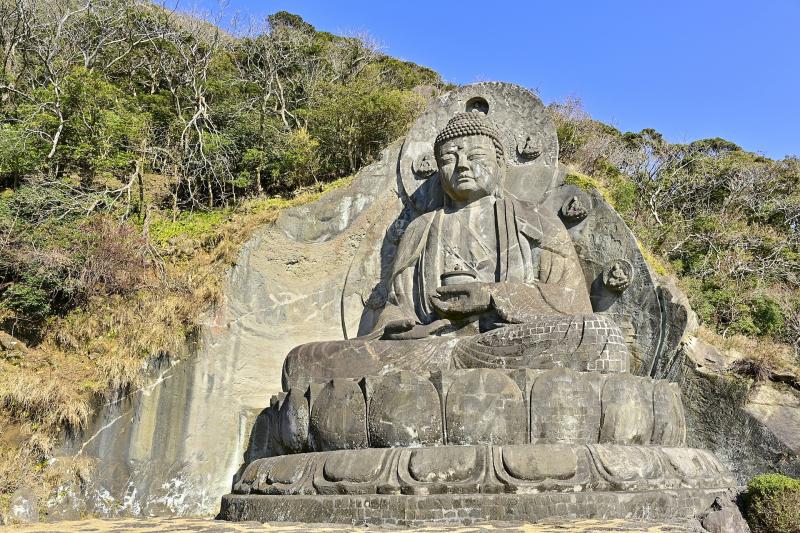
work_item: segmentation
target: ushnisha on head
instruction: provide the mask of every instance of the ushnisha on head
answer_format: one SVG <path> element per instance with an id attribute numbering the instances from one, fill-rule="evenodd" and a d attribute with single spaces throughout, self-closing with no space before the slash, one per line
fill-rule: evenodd
<path id="1" fill-rule="evenodd" d="M 434 144 L 434 152 L 436 157 L 440 181 L 445 192 L 455 207 L 463 206 L 487 196 L 500 196 L 505 175 L 505 155 L 500 133 L 495 125 L 485 114 L 478 112 L 466 112 L 455 115 L 438 135 Z"/>

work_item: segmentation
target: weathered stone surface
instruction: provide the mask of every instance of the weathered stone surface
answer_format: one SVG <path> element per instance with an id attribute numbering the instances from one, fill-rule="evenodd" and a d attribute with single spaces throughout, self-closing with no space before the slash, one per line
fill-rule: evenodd
<path id="1" fill-rule="evenodd" d="M 762 384 L 755 387 L 750 393 L 744 410 L 769 429 L 773 435 L 788 447 L 795 455 L 800 454 L 800 392 L 787 386 Z"/>
<path id="2" fill-rule="evenodd" d="M 671 447 L 662 449 L 667 461 L 684 482 L 692 485 L 707 486 L 715 486 L 718 482 L 719 477 L 728 475 L 726 471 L 715 457 L 709 451 L 693 448 Z"/>
<path id="3" fill-rule="evenodd" d="M 653 434 L 653 408 L 652 383 L 644 380 L 638 380 L 632 376 L 624 374 L 610 376 L 603 385 L 602 398 L 602 418 L 599 441 L 626 444 L 648 444 Z"/>
<path id="4" fill-rule="evenodd" d="M 676 383 L 671 383 L 663 380 L 653 382 L 653 425 L 652 442 L 664 445 L 679 446 L 685 444 L 686 432 L 685 420 L 680 389 Z"/>
<path id="5" fill-rule="evenodd" d="M 305 399 L 310 398 L 313 413 L 317 402 L 327 418 L 338 422 L 338 430 L 331 426 L 325 430 L 336 434 L 337 450 L 349 443 L 351 427 L 342 421 L 354 421 L 359 436 L 353 447 L 363 447 L 362 423 L 364 404 L 357 391 L 363 391 L 367 412 L 367 440 L 370 447 L 416 446 L 441 444 L 586 443 L 650 443 L 662 445 L 684 445 L 685 425 L 679 391 L 675 384 L 643 377 L 585 372 L 557 368 L 550 370 L 464 369 L 434 373 L 427 379 L 403 371 L 349 380 L 332 380 L 353 393 L 353 400 L 331 402 L 329 392 L 332 382 L 312 385 L 310 389 L 292 389 L 288 395 L 277 395 L 273 405 L 262 414 L 263 427 L 254 432 L 265 444 L 252 447 L 264 451 L 255 457 L 304 451 L 324 451 L 319 440 L 310 439 L 305 447 L 299 447 L 297 435 L 309 435 L 310 429 L 299 426 L 300 418 L 296 419 L 288 443 L 280 440 L 286 432 L 285 414 L 299 411 L 304 417 Z M 291 407 L 293 398 L 299 398 L 299 408 Z"/>
<path id="6" fill-rule="evenodd" d="M 414 446 L 439 444 L 443 442 L 443 427 L 439 396 L 431 381 L 407 372 L 401 372 L 374 379 L 366 378 L 366 387 L 375 389 L 368 392 L 369 409 L 368 422 L 370 447 Z"/>
<path id="7" fill-rule="evenodd" d="M 563 442 L 570 443 L 587 443 L 596 442 L 600 424 L 601 409 L 598 396 L 588 381 L 580 374 L 563 369 L 556 369 L 545 372 L 537 377 L 532 389 L 530 405 L 531 417 L 531 443 L 556 443 Z"/>
<path id="8" fill-rule="evenodd" d="M 59 486 L 46 503 L 46 521 L 53 522 L 78 520 L 85 514 L 86 504 L 81 497 L 80 490 L 76 482 L 70 482 Z"/>
<path id="9" fill-rule="evenodd" d="M 238 494 L 384 494 L 389 493 L 416 494 L 489 493 L 507 492 L 646 491 L 677 488 L 729 488 L 734 481 L 729 473 L 708 451 L 678 447 L 608 445 L 528 444 L 504 446 L 444 446 L 413 448 L 340 450 L 289 455 L 256 460 L 247 467 L 233 491 Z"/>
<path id="10" fill-rule="evenodd" d="M 663 462 L 659 460 L 660 450 L 644 446 L 628 447 L 623 448 L 618 446 L 608 445 L 592 445 L 590 449 L 600 472 L 615 490 L 633 490 L 645 488 L 653 479 L 660 488 L 674 486 L 677 484 L 665 478 L 665 470 Z"/>
<path id="11" fill-rule="evenodd" d="M 408 468 L 412 478 L 417 481 L 431 483 L 462 482 L 478 476 L 481 471 L 478 452 L 479 448 L 471 447 L 449 448 L 444 454 L 438 448 L 424 448 L 411 451 Z"/>
<path id="12" fill-rule="evenodd" d="M 324 467 L 324 476 L 327 481 L 344 481 L 358 483 L 362 483 L 371 481 L 377 478 L 384 466 L 384 461 L 387 454 L 384 450 L 367 450 L 358 454 L 349 454 L 345 453 L 333 454 L 325 460 Z"/>
<path id="13" fill-rule="evenodd" d="M 514 381 L 502 373 L 489 369 L 475 369 L 477 370 L 456 372 L 451 378 L 452 382 L 444 387 L 447 443 L 464 445 L 473 444 L 520 444 L 526 442 L 526 426 L 520 423 L 525 420 L 525 404 L 522 393 Z"/>
<path id="14" fill-rule="evenodd" d="M 735 507 L 729 507 L 713 511 L 703 518 L 701 521 L 703 528 L 711 533 L 750 533 L 750 529 L 746 521 L 743 517 L 739 509 Z"/>
<path id="15" fill-rule="evenodd" d="M 368 446 L 368 441 L 366 423 L 366 405 L 363 392 L 356 382 L 349 380 L 335 379 L 326 384 L 313 404 L 311 412 L 309 433 L 313 448 L 320 451 L 363 448 Z"/>
<path id="16" fill-rule="evenodd" d="M 548 316 L 534 317 L 530 323 L 512 324 L 477 335 L 460 339 L 453 345 L 452 358 L 458 367 L 479 368 L 517 368 L 540 369 L 565 368 L 578 371 L 589 372 L 596 371 L 605 373 L 630 372 L 630 357 L 619 329 L 609 317 L 599 314 L 587 314 L 567 318 Z M 492 297 L 501 306 L 517 306 L 522 309 L 529 302 L 521 301 L 513 302 L 498 290 Z"/>
<path id="17" fill-rule="evenodd" d="M 233 488 L 238 492 L 260 494 L 280 494 L 284 493 L 299 494 L 316 492 L 304 481 L 308 474 L 309 464 L 309 457 L 304 454 L 298 454 L 269 459 L 251 463 Z"/>
<path id="18" fill-rule="evenodd" d="M 739 508 L 737 501 L 742 498 L 738 491 L 730 491 L 729 493 L 718 496 L 712 504 L 710 508 L 699 516 L 702 527 L 706 530 L 712 533 L 750 533 L 750 529 Z"/>
<path id="19" fill-rule="evenodd" d="M 741 356 L 737 354 L 721 350 L 695 336 L 689 336 L 685 341 L 682 347 L 682 351 L 690 365 L 700 373 L 708 375 L 721 375 L 727 372 L 728 368 Z"/>
<path id="20" fill-rule="evenodd" d="M 687 428 L 687 445 L 713 450 L 722 463 L 735 473 L 739 484 L 745 484 L 752 477 L 763 472 L 776 470 L 791 476 L 800 477 L 800 461 L 796 449 L 797 440 L 792 437 L 784 440 L 796 427 L 790 424 L 796 417 L 796 407 L 792 407 L 791 398 L 794 394 L 784 390 L 774 394 L 770 392 L 752 394 L 750 381 L 725 372 L 734 360 L 733 356 L 719 350 L 697 338 L 690 338 L 683 348 L 685 365 L 681 375 L 681 385 Z M 759 413 L 778 413 L 777 422 L 785 414 L 784 421 L 770 427 L 767 423 L 769 417 L 759 418 Z M 767 402 L 760 406 L 754 404 L 753 413 L 749 412 L 751 397 Z M 761 386 L 772 388 L 770 383 Z"/>
<path id="21" fill-rule="evenodd" d="M 345 495 L 322 498 L 311 496 L 253 496 L 232 494 L 224 497 L 220 517 L 227 520 L 272 522 L 277 521 L 342 523 L 355 525 L 368 524 L 393 524 L 403 526 L 420 526 L 424 524 L 471 524 L 491 520 L 512 520 L 537 521 L 550 518 L 573 519 L 579 518 L 628 519 L 636 518 L 653 520 L 692 516 L 706 508 L 721 491 L 706 489 L 677 489 L 648 493 L 626 493 L 622 492 L 582 493 L 480 494 L 476 495 L 452 494 L 432 496 L 396 495 Z"/>
<path id="22" fill-rule="evenodd" d="M 503 465 L 511 476 L 519 479 L 529 481 L 541 481 L 549 478 L 563 480 L 570 479 L 576 475 L 578 468 L 578 463 L 575 449 L 571 446 L 553 444 L 532 447 L 528 446 L 509 446 L 502 449 Z"/>
<path id="23" fill-rule="evenodd" d="M 288 392 L 282 403 L 278 413 L 280 438 L 285 448 L 286 453 L 298 453 L 304 451 L 308 448 L 310 417 L 310 413 L 308 400 L 301 390 L 297 389 Z"/>
<path id="24" fill-rule="evenodd" d="M 267 470 L 265 479 L 262 481 L 272 484 L 277 484 L 288 485 L 296 483 L 301 479 L 306 465 L 302 460 L 296 459 L 289 459 L 282 461 L 273 461 L 270 468 Z"/>

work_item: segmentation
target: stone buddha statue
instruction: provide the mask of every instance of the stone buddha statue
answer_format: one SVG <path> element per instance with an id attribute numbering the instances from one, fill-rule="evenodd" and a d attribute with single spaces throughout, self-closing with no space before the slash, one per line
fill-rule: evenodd
<path id="1" fill-rule="evenodd" d="M 371 334 L 349 340 L 309 343 L 293 349 L 287 356 L 283 370 L 283 390 L 313 381 L 405 370 L 428 372 L 458 368 L 526 368 L 547 369 L 561 367 L 579 371 L 628 372 L 629 354 L 618 327 L 606 316 L 593 313 L 587 287 L 574 246 L 561 220 L 551 212 L 508 195 L 505 190 L 506 157 L 498 128 L 485 113 L 473 111 L 456 114 L 436 136 L 434 150 L 443 199 L 441 206 L 412 220 L 403 235 L 394 258 L 388 298 Z"/>
<path id="2" fill-rule="evenodd" d="M 469 523 L 478 520 L 536 520 L 549 517 L 693 517 L 707 508 L 736 482 L 710 451 L 686 447 L 686 423 L 678 384 L 654 377 L 654 364 L 679 323 L 661 300 L 635 241 L 611 206 L 568 185 L 535 188 L 550 176 L 557 181 L 557 140 L 540 101 L 524 89 L 506 84 L 488 83 L 462 87 L 432 102 L 405 138 L 402 152 L 388 153 L 384 171 L 395 173 L 405 193 L 403 208 L 416 214 L 403 233 L 363 239 L 369 253 L 355 256 L 347 279 L 365 282 L 341 293 L 361 296 L 360 337 L 299 345 L 288 354 L 283 365 L 283 389 L 259 415 L 249 439 L 248 462 L 223 501 L 220 516 L 232 520 L 365 523 L 415 525 L 427 521 Z M 618 322 L 632 334 L 624 340 Z M 567 228 L 555 212 L 558 205 Z"/>

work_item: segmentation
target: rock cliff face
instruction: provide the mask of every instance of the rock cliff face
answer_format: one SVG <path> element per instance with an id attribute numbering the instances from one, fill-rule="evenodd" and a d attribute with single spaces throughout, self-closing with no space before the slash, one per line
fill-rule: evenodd
<path id="1" fill-rule="evenodd" d="M 685 358 L 679 381 L 682 387 L 687 425 L 687 443 L 691 446 L 704 447 L 715 452 L 716 456 L 735 474 L 741 484 L 759 473 L 775 471 L 796 477 L 800 475 L 800 394 L 788 386 L 766 382 L 755 384 L 750 380 L 727 372 L 734 358 L 695 337 L 688 337 L 683 344 L 680 355 Z"/>
<path id="2" fill-rule="evenodd" d="M 280 378 L 284 355 L 294 346 L 304 342 L 342 338 L 342 287 L 356 249 L 373 224 L 399 203 L 394 182 L 387 180 L 386 159 L 396 160 L 398 146 L 389 147 L 384 159 L 362 170 L 349 187 L 333 191 L 313 204 L 285 211 L 273 226 L 262 230 L 243 247 L 237 264 L 230 272 L 224 305 L 208 319 L 192 357 L 174 364 L 162 360 L 150 384 L 102 407 L 92 426 L 66 447 L 65 454 L 79 453 L 97 460 L 95 473 L 79 494 L 77 489 L 67 486 L 49 504 L 57 516 L 73 516 L 85 510 L 103 515 L 213 515 L 218 509 L 221 495 L 229 492 L 234 477 L 244 461 L 254 421 L 281 387 Z"/>
<path id="3" fill-rule="evenodd" d="M 191 358 L 175 364 L 163 360 L 154 370 L 151 384 L 103 406 L 92 427 L 64 449 L 67 454 L 79 453 L 97 459 L 97 469 L 79 493 L 66 486 L 50 503 L 53 513 L 68 516 L 85 510 L 105 515 L 134 514 L 210 515 L 217 512 L 221 496 L 229 491 L 242 466 L 260 454 L 259 446 L 267 440 L 256 432 L 266 425 L 255 423 L 280 389 L 282 359 L 294 345 L 353 336 L 370 321 L 371 298 L 380 299 L 380 284 L 373 283 L 386 275 L 381 257 L 392 244 L 392 231 L 402 231 L 408 221 L 397 215 L 411 209 L 414 181 L 402 167 L 416 165 L 413 131 L 403 147 L 400 142 L 389 147 L 378 162 L 360 171 L 350 186 L 330 192 L 315 203 L 284 211 L 273 226 L 263 229 L 246 244 L 229 276 L 224 305 L 209 318 Z M 800 472 L 798 423 L 800 408 L 797 392 L 769 387 L 750 391 L 747 384 L 726 377 L 723 356 L 690 337 L 696 321 L 681 294 L 670 284 L 658 282 L 642 257 L 634 236 L 600 195 L 563 185 L 557 172 L 543 204 L 560 213 L 575 244 L 592 296 L 593 309 L 613 315 L 633 348 L 634 368 L 639 375 L 678 381 L 683 389 L 690 445 L 710 450 L 743 481 L 758 471 L 778 469 L 794 475 Z M 621 296 L 609 293 L 608 275 L 615 268 L 621 270 L 627 286 Z M 438 104 L 444 108 L 453 103 L 446 99 Z M 434 116 L 420 119 L 421 128 Z M 603 234 L 594 228 L 613 228 Z"/>

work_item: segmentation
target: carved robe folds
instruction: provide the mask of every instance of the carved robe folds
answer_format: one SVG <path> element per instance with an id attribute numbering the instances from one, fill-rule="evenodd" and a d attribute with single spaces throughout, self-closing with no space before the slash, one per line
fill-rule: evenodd
<path id="1" fill-rule="evenodd" d="M 283 390 L 332 378 L 382 374 L 396 370 L 410 370 L 421 374 L 455 368 L 567 368 L 580 371 L 629 372 L 629 355 L 618 327 L 606 316 L 593 314 L 585 281 L 575 250 L 564 226 L 555 216 L 525 202 L 487 197 L 453 213 L 440 209 L 420 216 L 409 225 L 400 243 L 394 264 L 391 293 L 372 334 L 350 340 L 309 343 L 292 349 L 283 365 Z M 412 318 L 422 324 L 430 324 L 439 318 L 429 298 L 441 284 L 441 274 L 461 269 L 486 285 L 491 297 L 491 311 L 468 319 L 429 337 L 411 340 L 383 340 L 379 338 L 385 325 L 392 320 Z"/>

